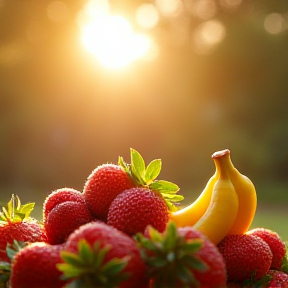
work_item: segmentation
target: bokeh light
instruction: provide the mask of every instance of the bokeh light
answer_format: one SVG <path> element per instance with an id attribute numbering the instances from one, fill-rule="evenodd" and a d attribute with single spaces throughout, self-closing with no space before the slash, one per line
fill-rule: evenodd
<path id="1" fill-rule="evenodd" d="M 136 20 L 140 27 L 149 29 L 155 27 L 158 23 L 159 19 L 159 15 L 157 10 L 155 6 L 153 4 L 149 3 L 145 3 L 145 4 L 140 5 L 136 12 Z"/>
<path id="2" fill-rule="evenodd" d="M 162 15 L 166 17 L 176 17 L 180 15 L 183 10 L 183 4 L 181 0 L 156 0 L 155 2 L 157 7 Z"/>
<path id="3" fill-rule="evenodd" d="M 264 23 L 264 27 L 267 32 L 271 34 L 278 34 L 282 32 L 286 29 L 287 29 L 287 22 L 285 18 L 279 13 L 271 13 L 265 17 Z"/>
<path id="4" fill-rule="evenodd" d="M 211 52 L 216 46 L 218 44 L 225 38 L 226 33 L 226 29 L 222 22 L 218 20 L 210 20 L 205 22 L 198 26 L 196 30 L 193 38 L 194 42 L 194 46 L 197 53 L 202 54 L 207 54 Z"/>

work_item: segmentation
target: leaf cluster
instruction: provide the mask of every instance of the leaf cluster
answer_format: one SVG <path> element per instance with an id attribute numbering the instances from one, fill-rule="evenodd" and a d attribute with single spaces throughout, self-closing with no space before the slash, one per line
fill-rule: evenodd
<path id="1" fill-rule="evenodd" d="M 119 157 L 118 163 L 122 168 L 130 177 L 137 186 L 147 187 L 149 189 L 153 191 L 157 191 L 161 194 L 165 201 L 170 211 L 178 210 L 174 204 L 184 199 L 183 195 L 176 195 L 179 190 L 179 186 L 169 181 L 161 180 L 155 180 L 159 175 L 161 171 L 162 165 L 161 159 L 157 159 L 153 160 L 146 166 L 145 162 L 143 158 L 140 153 L 135 150 L 131 148 L 130 150 L 131 164 L 126 163 L 122 157 Z"/>
<path id="2" fill-rule="evenodd" d="M 34 208 L 35 204 L 36 203 L 29 203 L 22 205 L 20 200 L 18 196 L 14 194 L 13 193 L 10 201 L 9 201 L 7 205 L 7 210 L 5 207 L 1 207 L 3 212 L 0 212 L 0 225 L 6 224 L 8 222 L 13 222 L 13 223 L 22 221 L 25 219 L 29 219 L 30 215 Z"/>
<path id="3" fill-rule="evenodd" d="M 170 222 L 167 227 L 166 231 L 162 234 L 152 227 L 149 227 L 149 237 L 145 237 L 143 234 L 139 233 L 135 235 L 135 240 L 139 243 L 141 255 L 148 267 L 148 274 L 150 279 L 153 279 L 153 287 L 157 288 L 164 287 L 170 288 L 175 287 L 197 287 L 200 285 L 194 276 L 193 271 L 206 271 L 208 267 L 195 253 L 201 249 L 203 243 L 202 239 L 186 239 L 178 234 L 176 226 L 173 222 Z"/>
<path id="4" fill-rule="evenodd" d="M 129 274 L 123 271 L 127 264 L 128 256 L 123 258 L 114 258 L 108 261 L 104 259 L 110 249 L 109 245 L 102 247 L 99 241 L 96 241 L 92 247 L 88 244 L 86 240 L 84 238 L 78 242 L 78 253 L 74 253 L 66 251 L 61 251 L 61 256 L 64 262 L 57 264 L 57 268 L 63 273 L 61 279 L 70 283 L 66 287 L 73 288 L 79 287 L 90 288 L 98 287 L 101 288 L 113 288 L 118 287 L 120 283 L 121 283 L 129 278 Z"/>

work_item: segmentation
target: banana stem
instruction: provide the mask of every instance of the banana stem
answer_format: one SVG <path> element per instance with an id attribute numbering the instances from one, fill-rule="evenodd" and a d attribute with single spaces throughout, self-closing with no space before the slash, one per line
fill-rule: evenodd
<path id="1" fill-rule="evenodd" d="M 218 151 L 212 154 L 212 158 L 214 161 L 216 168 L 219 172 L 219 177 L 224 179 L 228 179 L 229 177 L 229 171 L 232 167 L 233 169 L 233 165 L 230 158 L 230 151 L 229 149 L 225 149 L 225 150 Z"/>

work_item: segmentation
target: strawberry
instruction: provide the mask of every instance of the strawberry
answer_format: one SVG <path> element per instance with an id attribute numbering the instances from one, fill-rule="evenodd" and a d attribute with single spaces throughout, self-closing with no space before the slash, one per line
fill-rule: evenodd
<path id="1" fill-rule="evenodd" d="M 179 189 L 177 185 L 167 181 L 159 180 L 155 180 L 159 174 L 161 169 L 161 160 L 159 159 L 153 160 L 146 168 L 145 163 L 141 155 L 136 150 L 131 150 L 131 164 L 130 166 L 124 162 L 122 157 L 120 162 L 123 167 L 133 175 L 137 175 L 136 179 L 138 183 L 137 187 L 127 189 L 118 195 L 112 202 L 109 208 L 107 220 L 108 224 L 130 235 L 133 235 L 140 232 L 143 233 L 147 225 L 151 225 L 152 226 L 161 232 L 163 232 L 169 219 L 169 211 L 177 208 L 171 203 L 182 200 L 183 196 L 176 194 Z"/>
<path id="2" fill-rule="evenodd" d="M 147 188 L 137 187 L 126 190 L 117 196 L 110 206 L 108 216 L 108 224 L 130 235 L 133 235 L 139 232 L 143 233 L 147 225 L 151 225 L 162 233 L 165 229 L 169 218 L 169 210 L 162 196 L 158 191 L 157 193 Z"/>
<path id="3" fill-rule="evenodd" d="M 228 280 L 232 282 L 241 282 L 245 280 L 253 278 L 253 280 L 257 280 L 263 277 L 268 271 L 271 265 L 272 261 L 272 253 L 270 248 L 268 244 L 263 240 L 259 237 L 251 235 L 245 234 L 237 235 L 228 235 L 218 244 L 218 248 L 224 258 L 226 265 Z"/>
<path id="4" fill-rule="evenodd" d="M 20 200 L 17 195 L 12 195 L 12 197 L 6 210 L 3 206 L 3 212 L 0 212 L 0 261 L 10 261 L 7 255 L 6 251 L 6 247 L 8 243 L 12 244 L 14 239 L 15 240 L 26 242 L 31 242 L 46 241 L 47 239 L 43 226 L 38 223 L 34 218 L 30 217 L 30 213 L 31 213 L 34 207 L 35 203 L 28 203 L 22 206 Z"/>
<path id="5" fill-rule="evenodd" d="M 85 203 L 85 200 L 82 193 L 72 188 L 61 188 L 54 191 L 47 196 L 43 204 L 43 220 L 44 222 L 50 212 L 55 206 L 64 202 L 69 201 Z"/>
<path id="6" fill-rule="evenodd" d="M 272 252 L 273 256 L 271 265 L 270 269 L 281 270 L 282 265 L 285 260 L 286 251 L 286 247 L 285 244 L 277 233 L 269 229 L 263 228 L 256 228 L 247 232 L 247 234 L 257 236 L 264 240 L 269 246 Z"/>
<path id="7" fill-rule="evenodd" d="M 46 243 L 42 242 L 37 242 L 28 245 L 18 252 L 14 257 L 12 261 L 11 274 L 10 282 L 12 288 L 29 288 L 49 288 L 53 287 L 58 288 L 64 287 L 65 281 L 61 280 L 60 277 L 62 273 L 56 268 L 56 264 L 61 262 L 60 252 L 63 248 L 63 245 L 50 245 Z"/>
<path id="8" fill-rule="evenodd" d="M 151 283 L 150 287 L 163 287 L 167 288 L 194 287 L 209 288 L 224 287 L 226 284 L 226 272 L 225 263 L 223 257 L 220 253 L 215 245 L 205 236 L 200 232 L 195 230 L 191 227 L 177 228 L 174 222 L 169 222 L 164 233 L 160 233 L 150 225 L 147 232 L 147 227 L 145 233 L 149 237 L 146 237 L 141 233 L 136 234 L 135 237 L 140 246 L 142 256 L 148 267 L 148 273 Z"/>
<path id="9" fill-rule="evenodd" d="M 82 226 L 71 234 L 67 239 L 65 251 L 61 253 L 64 263 L 57 265 L 58 269 L 63 272 L 65 279 L 74 283 L 78 287 L 102 287 L 137 288 L 148 281 L 145 276 L 146 266 L 141 258 L 139 249 L 136 243 L 133 239 L 122 232 L 102 222 L 92 222 Z"/>
<path id="10" fill-rule="evenodd" d="M 109 207 L 114 198 L 120 193 L 126 189 L 133 187 L 135 185 L 130 177 L 119 165 L 111 164 L 103 164 L 94 169 L 89 176 L 85 183 L 83 193 L 86 201 L 90 210 L 95 217 L 105 222 L 107 217 Z"/>
<path id="11" fill-rule="evenodd" d="M 161 160 L 159 159 L 153 160 L 146 168 L 145 163 L 141 155 L 135 149 L 130 149 L 131 164 L 128 164 L 119 156 L 118 165 L 112 164 L 104 164 L 96 168 L 89 176 L 84 186 L 83 194 L 92 213 L 99 219 L 103 221 L 107 221 L 110 206 L 114 199 L 121 193 L 126 190 L 137 187 L 144 187 L 154 191 L 161 191 L 164 199 L 170 208 L 174 207 L 171 203 L 172 201 L 176 202 L 181 200 L 184 198 L 179 195 L 174 195 L 179 189 L 177 185 L 166 181 L 154 181 L 160 172 L 161 168 Z"/>
<path id="12" fill-rule="evenodd" d="M 269 270 L 267 274 L 271 276 L 272 278 L 267 287 L 268 288 L 273 288 L 277 287 L 286 288 L 288 287 L 288 275 L 284 272 L 283 271 Z"/>
<path id="13" fill-rule="evenodd" d="M 74 230 L 87 223 L 93 221 L 93 218 L 88 208 L 84 202 L 66 201 L 55 206 L 49 213 L 47 217 L 44 222 L 44 225 L 47 236 L 47 242 L 51 244 L 60 244 L 65 242 L 67 238 Z"/>

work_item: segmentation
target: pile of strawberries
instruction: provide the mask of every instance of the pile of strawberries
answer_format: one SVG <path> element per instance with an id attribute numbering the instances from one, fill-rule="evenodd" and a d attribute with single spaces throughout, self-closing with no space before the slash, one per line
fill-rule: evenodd
<path id="1" fill-rule="evenodd" d="M 251 230 L 243 235 L 228 235 L 216 246 L 204 235 L 191 227 L 178 228 L 170 219 L 170 211 L 177 210 L 177 204 L 184 197 L 177 194 L 179 188 L 176 184 L 162 180 L 156 180 L 161 170 L 161 159 L 155 159 L 146 166 L 141 154 L 131 148 L 131 164 L 127 164 L 121 156 L 117 164 L 104 164 L 97 167 L 88 177 L 81 192 L 71 188 L 62 188 L 54 191 L 47 196 L 43 204 L 43 218 L 41 222 L 32 218 L 30 214 L 34 207 L 34 202 L 22 205 L 18 196 L 12 194 L 12 199 L 0 214 L 0 287 L 25 288 L 79 287 L 122 288 L 149 288 L 158 287 L 162 288 L 189 287 L 214 288 L 235 287 L 288 287 L 288 268 L 285 244 L 276 232 L 262 228 Z"/>

